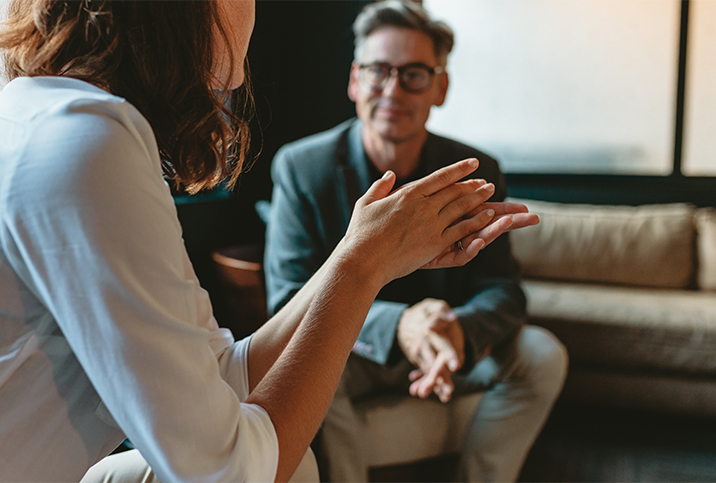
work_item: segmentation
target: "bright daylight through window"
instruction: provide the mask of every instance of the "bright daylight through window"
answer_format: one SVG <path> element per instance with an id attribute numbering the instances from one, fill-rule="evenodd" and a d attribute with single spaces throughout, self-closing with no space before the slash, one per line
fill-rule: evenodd
<path id="1" fill-rule="evenodd" d="M 680 0 L 424 0 L 425 7 L 436 17 L 444 20 L 455 29 L 456 45 L 448 65 L 451 87 L 445 107 L 433 111 L 430 128 L 484 149 L 498 157 L 506 173 L 558 173 L 668 175 L 673 169 L 680 21 Z M 710 33 L 711 51 L 700 54 L 713 59 L 716 54 L 713 24 Z M 713 102 L 709 114 L 696 112 L 693 116 L 716 118 Z M 716 72 L 711 62 L 709 86 L 713 86 Z M 706 0 L 711 9 L 716 2 Z M 713 154 L 715 141 L 710 141 Z"/>
<path id="2" fill-rule="evenodd" d="M 688 36 L 689 53 L 687 71 L 683 170 L 684 174 L 692 176 L 716 176 L 716 0 L 690 0 L 689 38 Z"/>

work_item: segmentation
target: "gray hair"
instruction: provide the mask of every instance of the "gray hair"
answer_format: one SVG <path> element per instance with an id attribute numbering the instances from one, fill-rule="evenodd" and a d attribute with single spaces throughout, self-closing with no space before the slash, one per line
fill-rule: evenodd
<path id="1" fill-rule="evenodd" d="M 411 0 L 386 0 L 369 4 L 364 8 L 354 21 L 353 28 L 355 36 L 355 59 L 359 59 L 362 53 L 362 49 L 367 38 L 378 29 L 386 26 L 401 27 L 419 31 L 430 37 L 433 42 L 436 57 L 440 65 L 445 66 L 447 62 L 447 58 L 454 45 L 454 34 L 448 25 L 441 21 L 433 21 L 422 6 Z"/>

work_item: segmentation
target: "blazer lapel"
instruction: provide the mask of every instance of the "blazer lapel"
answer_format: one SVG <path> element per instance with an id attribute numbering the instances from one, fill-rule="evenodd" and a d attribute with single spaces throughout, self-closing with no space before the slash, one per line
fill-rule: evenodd
<path id="1" fill-rule="evenodd" d="M 424 177 L 442 167 L 446 164 L 448 160 L 444 159 L 445 153 L 436 142 L 436 138 L 429 132 L 421 153 L 421 159 L 419 164 L 422 168 L 420 173 L 420 177 Z M 442 292 L 446 279 L 446 269 L 433 269 L 428 271 L 426 279 L 430 287 L 430 291 L 437 294 Z"/>
<path id="2" fill-rule="evenodd" d="M 337 188 L 341 213 L 344 229 L 347 229 L 355 203 L 368 189 L 371 183 L 365 153 L 362 142 L 362 124 L 359 120 L 355 120 L 348 130 L 343 134 L 338 146 L 336 169 Z"/>

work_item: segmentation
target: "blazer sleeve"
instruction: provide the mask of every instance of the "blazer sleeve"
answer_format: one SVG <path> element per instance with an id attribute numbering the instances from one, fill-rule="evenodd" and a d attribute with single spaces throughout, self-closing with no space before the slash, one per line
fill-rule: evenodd
<path id="1" fill-rule="evenodd" d="M 273 189 L 269 221 L 267 226 L 264 265 L 269 316 L 275 314 L 290 300 L 320 267 L 329 255 L 332 248 L 322 248 L 324 244 L 319 235 L 316 218 L 312 212 L 310 199 L 300 189 L 293 161 L 294 157 L 289 148 L 282 148 L 275 156 L 272 166 Z"/>
<path id="2" fill-rule="evenodd" d="M 327 258 L 337 242 L 329 232 L 338 233 L 337 225 L 342 223 L 339 211 L 348 208 L 342 205 L 347 202 L 340 196 L 332 197 L 333 206 L 326 206 L 326 201 L 318 201 L 317 193 L 330 182 L 320 177 L 327 174 L 312 171 L 313 166 L 303 162 L 304 156 L 300 151 L 290 147 L 283 147 L 275 156 L 272 167 L 273 192 L 266 241 L 264 264 L 269 314 L 273 315 L 289 301 L 318 269 Z M 380 364 L 386 364 L 393 345 L 398 322 L 407 304 L 379 300 L 374 302 L 353 350 L 357 354 Z"/>
<path id="3" fill-rule="evenodd" d="M 454 308 L 465 334 L 466 346 L 466 360 L 476 363 L 487 347 L 496 347 L 516 334 L 526 321 L 526 297 L 516 277 L 518 269 L 509 252 L 508 238 L 504 235 L 490 246 L 491 250 L 486 249 L 479 255 L 490 259 L 490 263 L 481 267 L 478 274 L 476 269 L 469 277 L 467 283 L 472 293 L 467 302 Z"/>

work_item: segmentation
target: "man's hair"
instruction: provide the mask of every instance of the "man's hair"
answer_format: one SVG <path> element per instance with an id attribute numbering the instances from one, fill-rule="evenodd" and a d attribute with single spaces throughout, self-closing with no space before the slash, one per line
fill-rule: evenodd
<path id="1" fill-rule="evenodd" d="M 354 21 L 353 28 L 355 36 L 355 59 L 361 59 L 363 45 L 368 37 L 378 29 L 389 26 L 407 28 L 421 32 L 430 37 L 433 43 L 436 57 L 441 65 L 446 65 L 448 55 L 452 50 L 454 43 L 454 33 L 443 21 L 433 21 L 423 7 L 412 0 L 386 0 L 368 4 L 361 12 Z"/>
<path id="2" fill-rule="evenodd" d="M 6 80 L 22 76 L 66 76 L 89 82 L 127 100 L 139 110 L 152 126 L 159 148 L 164 172 L 176 185 L 192 193 L 211 187 L 228 176 L 230 187 L 235 183 L 248 153 L 249 135 L 248 117 L 253 113 L 253 101 L 247 84 L 232 96 L 233 111 L 242 110 L 244 119 L 227 109 L 229 90 L 224 88 L 224 99 L 220 98 L 212 88 L 215 45 L 213 29 L 217 27 L 228 46 L 229 40 L 216 2 L 199 0 L 185 1 L 37 0 L 11 0 L 8 6 L 8 15 L 0 30 L 0 52 L 3 56 Z M 231 58 L 232 71 L 236 68 L 233 54 Z"/>

